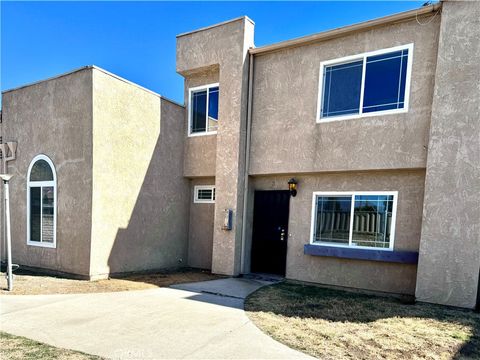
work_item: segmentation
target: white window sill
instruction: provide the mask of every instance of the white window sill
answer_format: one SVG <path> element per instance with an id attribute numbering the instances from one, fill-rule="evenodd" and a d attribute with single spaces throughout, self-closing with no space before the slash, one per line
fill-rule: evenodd
<path id="1" fill-rule="evenodd" d="M 378 251 L 376 250 L 385 251 L 394 251 L 394 249 L 392 248 L 369 247 L 365 246 L 352 246 L 347 244 L 345 245 L 336 243 L 318 242 L 312 242 L 308 245 L 318 246 L 329 247 L 334 247 L 352 249 L 358 249 L 367 250 Z"/>
<path id="2" fill-rule="evenodd" d="M 316 123 L 320 124 L 321 123 L 325 123 L 338 121 L 349 120 L 364 118 L 382 116 L 406 113 L 408 112 L 408 108 L 403 108 L 401 109 L 387 110 L 383 111 L 373 112 L 368 113 L 356 114 L 340 116 L 336 116 L 321 118 L 317 118 Z"/>
<path id="3" fill-rule="evenodd" d="M 56 248 L 56 244 L 54 243 L 41 242 L 31 241 L 27 241 L 27 245 L 30 246 L 40 247 L 49 248 Z"/>
<path id="4" fill-rule="evenodd" d="M 211 132 L 206 132 L 190 133 L 189 132 L 188 137 L 194 137 L 203 136 L 216 135 L 217 133 L 217 131 L 209 131 Z"/>

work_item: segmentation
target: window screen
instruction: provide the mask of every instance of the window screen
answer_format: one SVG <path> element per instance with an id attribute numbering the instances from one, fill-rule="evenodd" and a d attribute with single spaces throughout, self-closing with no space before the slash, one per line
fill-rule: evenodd
<path id="1" fill-rule="evenodd" d="M 394 226 L 395 196 L 390 194 L 379 195 L 356 193 L 343 193 L 339 195 L 314 195 L 314 208 L 312 242 L 356 247 L 373 248 L 392 248 L 392 230 Z"/>
<path id="2" fill-rule="evenodd" d="M 352 60 L 335 62 L 328 61 L 322 68 L 321 109 L 319 118 L 329 118 L 353 115 L 353 116 L 383 111 L 392 111 L 406 108 L 406 100 L 408 68 L 411 62 L 409 49 L 411 44 L 402 49 L 390 51 L 363 54 Z"/>
<path id="3" fill-rule="evenodd" d="M 218 129 L 219 99 L 219 86 L 208 86 L 204 88 L 195 90 L 191 92 L 190 134 L 197 134 L 213 132 Z"/>

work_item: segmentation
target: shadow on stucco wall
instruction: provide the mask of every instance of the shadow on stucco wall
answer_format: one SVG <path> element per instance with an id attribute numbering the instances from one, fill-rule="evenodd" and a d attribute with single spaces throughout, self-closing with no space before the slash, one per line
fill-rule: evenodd
<path id="1" fill-rule="evenodd" d="M 183 177 L 184 125 L 184 109 L 161 99 L 161 120 L 160 132 L 145 175 L 126 228 L 119 228 L 108 255 L 108 265 L 110 273 L 118 273 L 187 266 L 188 227 L 190 191 L 188 179 Z"/>

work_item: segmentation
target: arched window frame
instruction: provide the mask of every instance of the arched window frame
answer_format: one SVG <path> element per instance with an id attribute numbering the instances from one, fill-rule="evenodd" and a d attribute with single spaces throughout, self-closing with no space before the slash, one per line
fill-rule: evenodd
<path id="1" fill-rule="evenodd" d="M 51 159 L 47 155 L 41 154 L 34 157 L 30 163 L 27 174 L 27 245 L 52 248 L 56 248 L 57 208 L 57 179 L 55 167 Z M 46 186 L 53 187 L 54 191 L 53 208 L 54 208 L 53 227 L 53 243 L 47 242 L 40 241 L 31 241 L 30 236 L 31 229 L 30 226 L 30 212 L 31 208 L 30 199 L 30 189 L 33 187 L 48 187 Z M 53 176 L 53 180 L 47 181 L 31 181 L 30 178 L 32 169 L 35 163 L 40 160 L 43 160 L 47 162 L 51 169 Z M 41 238 L 43 233 L 42 228 L 42 223 L 40 229 Z"/>

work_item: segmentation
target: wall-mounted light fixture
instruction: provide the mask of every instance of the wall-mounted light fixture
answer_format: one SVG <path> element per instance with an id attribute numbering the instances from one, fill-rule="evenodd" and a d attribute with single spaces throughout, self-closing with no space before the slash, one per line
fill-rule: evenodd
<path id="1" fill-rule="evenodd" d="M 297 195 L 297 181 L 293 178 L 291 178 L 288 182 L 288 183 L 290 194 L 293 198 L 294 197 Z"/>

